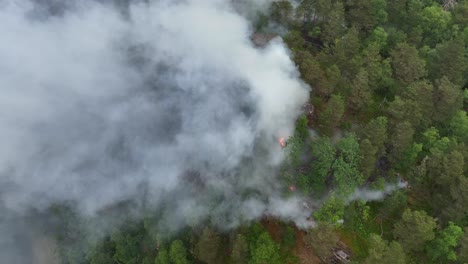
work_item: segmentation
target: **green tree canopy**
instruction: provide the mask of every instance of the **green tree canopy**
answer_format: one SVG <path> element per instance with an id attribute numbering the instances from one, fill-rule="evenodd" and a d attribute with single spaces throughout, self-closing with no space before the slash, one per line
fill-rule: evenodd
<path id="1" fill-rule="evenodd" d="M 214 264 L 218 263 L 218 253 L 221 241 L 217 233 L 209 227 L 205 227 L 195 247 L 195 254 L 198 259 L 208 264 Z"/>
<path id="2" fill-rule="evenodd" d="M 187 251 L 182 241 L 180 240 L 176 240 L 171 243 L 169 253 L 170 259 L 172 264 L 189 264 L 190 262 L 187 255 Z"/>
<path id="3" fill-rule="evenodd" d="M 426 64 L 424 60 L 419 57 L 418 51 L 415 47 L 410 45 L 406 43 L 400 43 L 391 51 L 392 65 L 394 72 L 394 77 L 398 80 L 403 84 L 407 85 L 426 76 L 427 72 L 425 66 Z"/>
<path id="4" fill-rule="evenodd" d="M 463 235 L 463 230 L 458 226 L 450 222 L 448 226 L 442 230 L 437 233 L 436 239 L 430 242 L 427 247 L 427 252 L 431 259 L 436 263 L 446 263 L 457 260 L 457 256 L 454 250 L 458 244 L 459 240 Z"/>
<path id="5" fill-rule="evenodd" d="M 404 211 L 404 212 L 400 221 L 395 224 L 394 231 L 394 235 L 397 240 L 403 247 L 407 251 L 420 251 L 424 250 L 425 243 L 432 240 L 436 237 L 435 236 L 434 230 L 436 226 L 436 223 L 434 219 L 426 214 L 426 212 L 422 211 L 412 211 L 408 209 Z"/>
<path id="6" fill-rule="evenodd" d="M 233 263 L 236 264 L 243 264 L 248 262 L 248 253 L 249 255 L 248 244 L 246 239 L 242 234 L 238 234 L 235 239 L 234 241 L 233 248 L 231 254 L 231 258 Z"/>
<path id="7" fill-rule="evenodd" d="M 405 254 L 402 247 L 399 243 L 394 241 L 389 243 L 381 238 L 380 236 L 375 234 L 371 234 L 369 238 L 369 254 L 363 263 L 366 264 L 406 264 L 406 259 Z"/>
<path id="8" fill-rule="evenodd" d="M 281 258 L 279 252 L 279 246 L 275 243 L 271 237 L 267 232 L 263 232 L 258 238 L 254 245 L 252 245 L 250 249 L 251 255 L 251 259 L 248 264 L 281 264 Z"/>
<path id="9" fill-rule="evenodd" d="M 333 253 L 332 250 L 337 244 L 339 240 L 339 238 L 335 230 L 334 226 L 328 223 L 322 222 L 316 227 L 308 230 L 307 234 L 304 238 L 304 242 L 315 251 L 313 252 L 318 255 L 322 260 L 327 259 Z"/>

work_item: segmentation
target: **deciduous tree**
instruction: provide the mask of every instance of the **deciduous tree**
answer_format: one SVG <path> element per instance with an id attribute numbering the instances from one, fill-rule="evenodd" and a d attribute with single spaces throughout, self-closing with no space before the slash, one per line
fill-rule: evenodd
<path id="1" fill-rule="evenodd" d="M 304 238 L 306 244 L 313 249 L 315 254 L 316 254 L 323 260 L 327 259 L 333 253 L 332 251 L 333 247 L 335 247 L 339 240 L 339 238 L 335 230 L 334 226 L 328 223 L 319 223 L 317 227 L 310 229 L 309 230 Z"/>
<path id="2" fill-rule="evenodd" d="M 435 235 L 434 230 L 436 226 L 436 223 L 434 219 L 426 214 L 426 212 L 422 211 L 412 211 L 408 209 L 404 211 L 404 212 L 400 221 L 395 224 L 394 231 L 394 235 L 397 240 L 403 247 L 407 251 L 421 251 L 424 249 L 425 243 L 434 239 Z"/>

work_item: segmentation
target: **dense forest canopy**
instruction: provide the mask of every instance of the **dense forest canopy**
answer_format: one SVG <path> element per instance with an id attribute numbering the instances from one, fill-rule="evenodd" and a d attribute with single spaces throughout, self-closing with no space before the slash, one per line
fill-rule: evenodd
<path id="1" fill-rule="evenodd" d="M 48 209 L 55 223 L 49 232 L 56 237 L 59 245 L 58 251 L 63 263 L 117 264 L 130 263 L 182 264 L 195 263 L 215 264 L 220 263 L 278 264 L 283 263 L 337 263 L 340 251 L 353 263 L 377 264 L 432 263 L 468 263 L 468 0 L 305 0 L 301 1 L 272 1 L 252 17 L 251 34 L 269 39 L 278 36 L 285 42 L 303 81 L 312 88 L 304 113 L 297 119 L 294 132 L 281 150 L 287 157 L 278 171 L 283 196 L 304 196 L 304 211 L 313 211 L 309 217 L 310 227 L 299 229 L 294 223 L 266 216 L 262 219 L 243 221 L 229 230 L 223 230 L 209 221 L 189 225 L 180 230 L 165 233 L 158 229 L 158 213 L 148 209 L 143 219 L 131 219 L 114 227 L 109 234 L 89 234 L 90 220 L 76 213 L 73 206 L 58 204 Z M 133 207 L 124 203 L 122 207 Z M 248 192 L 243 195 L 256 195 Z"/>

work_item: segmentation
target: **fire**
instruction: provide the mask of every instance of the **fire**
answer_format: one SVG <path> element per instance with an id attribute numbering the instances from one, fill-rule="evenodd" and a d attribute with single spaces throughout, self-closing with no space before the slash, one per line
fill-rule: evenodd
<path id="1" fill-rule="evenodd" d="M 285 139 L 286 138 L 282 137 L 279 139 L 279 144 L 280 144 L 282 148 L 286 147 L 286 143 L 287 144 Z"/>
<path id="2" fill-rule="evenodd" d="M 295 186 L 291 185 L 290 187 L 289 185 L 289 190 L 292 192 L 296 191 L 295 190 Z"/>

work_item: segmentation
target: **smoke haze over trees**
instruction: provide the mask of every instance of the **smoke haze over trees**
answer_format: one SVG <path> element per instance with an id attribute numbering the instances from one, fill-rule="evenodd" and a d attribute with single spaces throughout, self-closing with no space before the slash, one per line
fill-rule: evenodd
<path id="1" fill-rule="evenodd" d="M 188 224 L 189 219 L 195 223 L 209 219 L 219 227 L 228 228 L 244 220 L 255 219 L 265 213 L 304 221 L 307 215 L 300 211 L 298 202 L 281 198 L 274 171 L 283 158 L 276 138 L 291 134 L 302 104 L 307 101 L 309 88 L 302 81 L 282 42 L 278 38 L 262 50 L 255 49 L 249 40 L 251 29 L 246 19 L 234 10 L 227 1 L 208 0 L 179 2 L 167 1 L 132 1 L 126 5 L 103 1 L 3 1 L 0 8 L 2 43 L 0 49 L 2 95 L 0 99 L 1 125 L 0 178 L 2 208 L 6 216 L 27 214 L 30 209 L 45 210 L 53 204 L 67 203 L 77 208 L 80 213 L 91 217 L 122 202 L 134 201 L 133 215 L 145 206 L 163 211 L 164 219 L 160 219 L 160 228 L 176 230 Z M 246 197 L 245 192 L 255 193 Z"/>
<path id="2" fill-rule="evenodd" d="M 0 82 L 2 89 L 0 99 L 0 257 L 2 263 L 136 263 L 205 263 L 283 263 L 294 264 L 337 263 L 343 258 L 355 263 L 464 263 L 468 261 L 468 107 L 468 0 L 301 0 L 289 1 L 259 0 L 94 0 L 76 1 L 46 0 L 0 0 Z"/>

